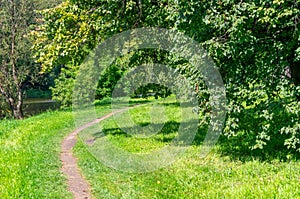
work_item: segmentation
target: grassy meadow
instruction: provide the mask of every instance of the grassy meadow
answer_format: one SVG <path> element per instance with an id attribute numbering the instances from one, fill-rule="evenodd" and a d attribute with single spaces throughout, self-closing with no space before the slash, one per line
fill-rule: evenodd
<path id="1" fill-rule="evenodd" d="M 182 118 L 179 105 L 171 101 L 160 104 L 165 108 L 166 119 L 165 124 L 160 132 L 147 138 L 127 134 L 126 130 L 130 131 L 130 128 L 120 128 L 114 118 L 108 119 L 82 132 L 82 138 L 76 146 L 75 153 L 79 160 L 79 165 L 83 173 L 92 185 L 93 193 L 96 198 L 190 198 L 300 198 L 299 175 L 300 177 L 300 165 L 297 161 L 283 162 L 277 159 L 273 159 L 268 161 L 261 161 L 254 157 L 247 157 L 247 160 L 240 161 L 238 157 L 233 158 L 229 156 L 222 155 L 222 149 L 221 145 L 215 146 L 209 155 L 204 158 L 200 158 L 201 144 L 203 140 L 205 132 L 205 128 L 199 128 L 193 143 L 187 150 L 185 154 L 181 156 L 172 164 L 152 172 L 128 173 L 102 163 L 97 150 L 101 146 L 97 143 L 97 139 L 101 139 L 101 136 L 97 137 L 95 143 L 91 146 L 87 145 L 85 138 L 90 138 L 89 136 L 102 134 L 106 136 L 112 145 L 119 147 L 122 150 L 135 154 L 142 154 L 154 152 L 169 144 L 178 134 L 178 128 L 181 122 L 185 122 L 186 118 Z M 146 126 L 151 123 L 150 114 L 151 105 L 145 105 L 129 110 L 130 115 L 136 124 L 142 127 Z M 129 117 L 125 114 L 119 114 L 117 119 L 123 122 L 122 117 Z"/>
<path id="2" fill-rule="evenodd" d="M 55 111 L 46 113 L 26 119 L 22 121 L 7 121 L 9 120 L 0 121 L 0 180 L 0 198 L 72 198 L 71 194 L 67 192 L 67 186 L 64 178 L 60 171 L 61 163 L 59 159 L 60 147 L 61 141 L 66 134 L 74 129 L 72 113 L 63 111 Z"/>
<path id="3" fill-rule="evenodd" d="M 178 104 L 171 101 L 162 101 L 160 106 L 164 106 L 166 121 L 159 133 L 151 135 L 147 138 L 133 135 L 129 135 L 120 128 L 112 117 L 82 132 L 81 137 L 74 150 L 75 155 L 79 160 L 79 166 L 83 174 L 91 185 L 94 198 L 238 198 L 300 198 L 300 164 L 295 161 L 289 161 L 283 162 L 278 159 L 273 159 L 269 161 L 261 161 L 253 157 L 244 161 L 223 155 L 221 146 L 217 145 L 206 158 L 199 158 L 204 131 L 200 127 L 190 148 L 172 164 L 151 172 L 130 173 L 109 167 L 99 160 L 97 152 L 97 139 L 102 140 L 101 136 L 97 137 L 95 142 L 90 146 L 86 144 L 85 135 L 94 136 L 98 133 L 102 133 L 116 147 L 134 154 L 150 153 L 169 145 L 178 134 L 179 123 L 187 119 L 181 117 Z M 73 198 L 67 190 L 66 179 L 60 170 L 61 164 L 59 157 L 61 140 L 75 128 L 72 111 L 68 111 L 57 111 L 49 112 L 20 121 L 1 120 L 0 125 L 0 198 L 38 198 Z M 132 120 L 141 127 L 145 127 L 152 122 L 160 124 L 158 120 L 152 121 L 149 112 L 151 104 L 146 104 L 129 110 Z M 110 111 L 110 104 L 98 102 L 96 106 L 96 112 L 98 116 L 104 115 Z M 121 113 L 116 116 L 121 120 L 127 115 Z"/>

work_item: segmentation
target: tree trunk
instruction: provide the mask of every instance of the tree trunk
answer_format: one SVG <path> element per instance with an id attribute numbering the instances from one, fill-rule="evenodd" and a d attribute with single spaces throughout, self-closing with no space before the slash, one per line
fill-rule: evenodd
<path id="1" fill-rule="evenodd" d="M 23 119 L 23 113 L 22 108 L 23 100 L 22 91 L 20 87 L 18 90 L 18 99 L 15 106 L 13 112 L 15 120 L 16 119 Z"/>
<path id="2" fill-rule="evenodd" d="M 22 109 L 23 101 L 23 97 L 21 88 L 19 88 L 18 91 L 17 95 L 17 100 L 15 100 L 11 97 L 6 98 L 7 103 L 8 101 L 9 107 L 14 118 L 19 120 L 24 118 Z"/>
<path id="3" fill-rule="evenodd" d="M 18 98 L 19 99 L 15 100 L 11 98 L 8 99 L 10 110 L 11 108 L 11 113 L 12 113 L 14 118 L 17 119 L 21 119 L 25 118 L 23 116 L 22 106 L 23 102 L 22 95 L 19 95 L 18 93 Z"/>
<path id="4" fill-rule="evenodd" d="M 13 110 L 13 115 L 15 119 L 23 119 L 22 106 L 23 99 L 22 98 L 22 94 L 21 85 L 17 75 L 16 66 L 17 61 L 16 60 L 16 49 L 15 51 L 16 43 L 16 35 L 18 30 L 17 29 L 17 21 L 16 23 L 17 18 L 16 7 L 16 3 L 13 1 L 15 0 L 11 0 L 12 5 L 11 16 L 12 23 L 11 26 L 11 56 L 10 54 L 11 59 L 12 71 L 12 76 L 15 84 L 17 88 L 17 92 L 16 94 L 17 96 L 15 101 L 14 99 L 14 104 L 12 104 Z"/>
<path id="5" fill-rule="evenodd" d="M 22 109 L 20 104 L 19 103 L 15 106 L 14 107 L 13 114 L 15 119 L 20 119 L 18 120 L 23 119 L 23 114 Z"/>

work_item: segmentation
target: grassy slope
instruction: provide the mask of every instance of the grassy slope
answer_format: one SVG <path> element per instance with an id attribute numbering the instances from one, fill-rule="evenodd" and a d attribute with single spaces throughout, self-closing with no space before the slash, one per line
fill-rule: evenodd
<path id="1" fill-rule="evenodd" d="M 67 188 L 65 183 L 65 179 L 60 171 L 61 165 L 59 158 L 60 148 L 60 144 L 63 138 L 67 133 L 72 131 L 74 127 L 72 112 L 61 112 L 51 112 L 47 113 L 20 121 L 0 121 L 1 130 L 0 135 L 0 198 L 71 198 L 71 195 L 67 192 Z"/>
<path id="2" fill-rule="evenodd" d="M 61 163 L 59 157 L 63 138 L 75 128 L 73 114 L 71 111 L 52 111 L 20 121 L 0 120 L 0 199 L 13 198 L 25 198 L 23 199 L 34 198 L 38 199 L 45 198 L 72 198 L 72 195 L 68 192 L 65 178 L 61 171 Z M 109 104 L 103 104 L 95 109 L 98 115 L 103 115 L 109 111 Z"/>
<path id="3" fill-rule="evenodd" d="M 83 172 L 93 186 L 93 193 L 98 198 L 300 198 L 300 189 L 299 185 L 300 165 L 296 162 L 285 163 L 277 161 L 270 163 L 265 163 L 253 160 L 245 163 L 233 161 L 226 157 L 220 157 L 216 151 L 204 159 L 199 159 L 199 145 L 194 145 L 185 156 L 178 160 L 172 165 L 154 172 L 139 174 L 130 174 L 114 170 L 106 167 L 98 161 L 88 151 L 84 143 L 80 142 L 76 145 L 75 152 L 79 159 L 79 163 Z M 74 129 L 73 117 L 71 112 L 55 111 L 21 121 L 0 121 L 0 198 L 73 198 L 67 190 L 64 177 L 60 171 L 61 165 L 59 160 L 60 144 L 64 136 Z M 135 140 L 127 136 L 111 132 L 109 136 L 113 143 L 131 152 L 137 152 L 150 151 L 167 143 L 162 143 L 163 138 L 161 134 L 156 136 L 160 139 Z M 132 111 L 133 114 L 139 114 L 139 124 L 147 123 L 149 118 L 146 114 L 140 113 L 148 109 L 143 107 Z M 102 115 L 108 111 L 108 105 L 97 107 L 97 114 Z M 103 122 L 104 128 L 111 129 L 116 125 L 110 120 Z M 139 140 L 141 148 L 137 148 L 135 143 Z M 168 112 L 173 112 L 171 107 Z M 177 134 L 172 133 L 171 137 Z"/>
<path id="4" fill-rule="evenodd" d="M 80 167 L 85 175 L 92 185 L 93 189 L 93 194 L 98 198 L 186 198 L 300 198 L 299 175 L 300 177 L 300 165 L 296 162 L 285 163 L 274 160 L 272 163 L 261 162 L 254 160 L 243 163 L 238 161 L 233 161 L 226 157 L 221 157 L 216 151 L 212 153 L 204 159 L 199 158 L 200 145 L 194 144 L 186 154 L 170 166 L 150 173 L 134 174 L 127 173 L 108 168 L 96 159 L 89 151 L 83 142 L 79 142 L 76 146 L 75 153 L 79 160 Z M 145 152 L 160 148 L 167 143 L 163 141 L 163 136 L 170 136 L 170 134 L 159 134 L 150 139 L 135 138 L 128 136 L 121 131 L 112 120 L 107 120 L 102 122 L 103 132 L 108 132 L 107 135 L 112 143 L 123 149 L 134 153 Z M 147 107 L 142 106 L 131 111 L 133 115 L 140 117 L 135 121 L 142 124 L 149 122 L 149 115 L 147 115 Z M 176 116 L 174 107 L 168 106 L 166 113 L 175 117 L 171 119 L 176 122 Z M 177 134 L 173 133 L 171 137 Z"/>

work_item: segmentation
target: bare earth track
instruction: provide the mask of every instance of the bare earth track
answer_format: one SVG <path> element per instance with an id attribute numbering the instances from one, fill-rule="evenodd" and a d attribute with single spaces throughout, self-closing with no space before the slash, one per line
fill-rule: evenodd
<path id="1" fill-rule="evenodd" d="M 67 176 L 68 186 L 69 191 L 72 193 L 75 199 L 91 199 L 92 197 L 91 193 L 91 189 L 88 183 L 81 174 L 81 173 L 77 165 L 77 160 L 74 156 L 72 152 L 72 150 L 75 145 L 77 141 L 77 136 L 79 132 L 97 123 L 110 117 L 115 114 L 123 111 L 127 109 L 122 109 L 110 113 L 106 115 L 84 125 L 80 127 L 71 133 L 66 137 L 65 138 L 62 143 L 62 148 L 60 158 L 62 162 L 62 169 L 63 173 Z"/>

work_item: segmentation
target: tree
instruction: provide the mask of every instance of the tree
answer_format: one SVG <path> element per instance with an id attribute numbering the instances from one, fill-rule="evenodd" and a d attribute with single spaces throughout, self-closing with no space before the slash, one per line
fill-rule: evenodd
<path id="1" fill-rule="evenodd" d="M 0 0 L 0 4 L 1 8 L 0 13 L 0 93 L 7 104 L 14 118 L 19 119 L 23 119 L 22 104 L 23 104 L 24 90 L 25 86 L 33 82 L 36 78 L 40 69 L 39 65 L 35 64 L 31 50 L 32 42 L 28 33 L 31 31 L 38 22 L 39 16 L 36 12 L 37 9 L 46 8 L 50 5 L 54 5 L 54 1 L 21 0 Z"/>
<path id="2" fill-rule="evenodd" d="M 238 145 L 244 144 L 246 148 L 257 149 L 270 148 L 286 148 L 300 151 L 299 118 L 299 100 L 300 60 L 299 26 L 300 4 L 299 0 L 237 1 L 233 0 L 225 1 L 171 1 L 125 0 L 121 2 L 116 0 L 96 1 L 73 0 L 63 3 L 58 7 L 45 12 L 45 22 L 41 27 L 41 31 L 37 33 L 36 47 L 39 59 L 45 71 L 52 69 L 55 65 L 73 63 L 80 64 L 84 58 L 97 44 L 113 34 L 138 27 L 146 27 L 150 26 L 171 28 L 179 30 L 203 44 L 218 67 L 226 86 L 228 105 L 227 103 L 228 112 L 224 135 L 236 138 Z M 192 71 L 189 65 L 175 58 L 170 60 L 177 69 L 190 76 L 195 81 L 200 80 L 196 83 L 199 90 L 206 88 L 198 74 Z M 284 71 L 289 71 L 291 78 L 285 75 Z"/>
<path id="3" fill-rule="evenodd" d="M 285 1 L 277 0 L 275 1 L 224 1 L 212 2 L 207 9 L 205 17 L 203 19 L 210 33 L 210 37 L 204 43 L 206 47 L 217 64 L 226 84 L 228 104 L 228 116 L 224 134 L 239 141 L 245 140 L 243 144 L 238 144 L 253 149 L 267 149 L 264 151 L 274 152 L 274 148 L 281 150 L 285 148 L 300 151 L 299 133 L 297 129 L 299 129 L 299 103 L 300 57 L 300 44 L 299 39 L 300 33 L 299 29 L 300 2 L 291 0 Z M 291 78 L 286 74 L 286 70 L 290 72 Z M 190 21 L 190 23 L 196 24 L 196 21 Z"/>
<path id="4" fill-rule="evenodd" d="M 10 108 L 14 118 L 19 119 L 23 118 L 22 108 L 23 98 L 23 89 L 26 81 L 30 81 L 34 73 L 35 75 L 36 67 L 31 58 L 31 52 L 27 49 L 30 49 L 30 42 L 27 34 L 29 30 L 29 26 L 33 24 L 34 16 L 34 8 L 31 3 L 32 2 L 21 0 L 1 0 L 1 4 L 0 23 L 1 27 L 0 34 L 1 45 L 0 49 L 1 53 L 0 64 L 0 91 Z"/>
<path id="5" fill-rule="evenodd" d="M 90 1 L 74 0 L 67 1 L 54 8 L 43 11 L 45 22 L 40 26 L 38 30 L 33 32 L 36 37 L 35 47 L 37 54 L 38 62 L 42 64 L 44 73 L 51 71 L 56 65 L 64 65 L 65 67 L 52 90 L 55 98 L 60 101 L 65 105 L 70 105 L 73 82 L 77 72 L 74 68 L 77 68 L 92 49 L 100 42 L 112 35 L 130 29 L 160 23 L 162 27 L 166 25 L 165 19 L 168 15 L 165 9 L 162 5 L 167 5 L 167 2 L 149 2 L 127 0 L 120 4 L 120 1 Z M 114 85 L 124 71 L 130 67 L 121 62 L 127 59 L 131 59 L 131 56 L 139 57 L 135 54 L 123 59 L 118 59 L 116 64 L 110 68 L 102 78 L 100 78 L 96 97 L 101 97 L 110 96 Z M 127 64 L 132 64 L 126 61 Z"/>

